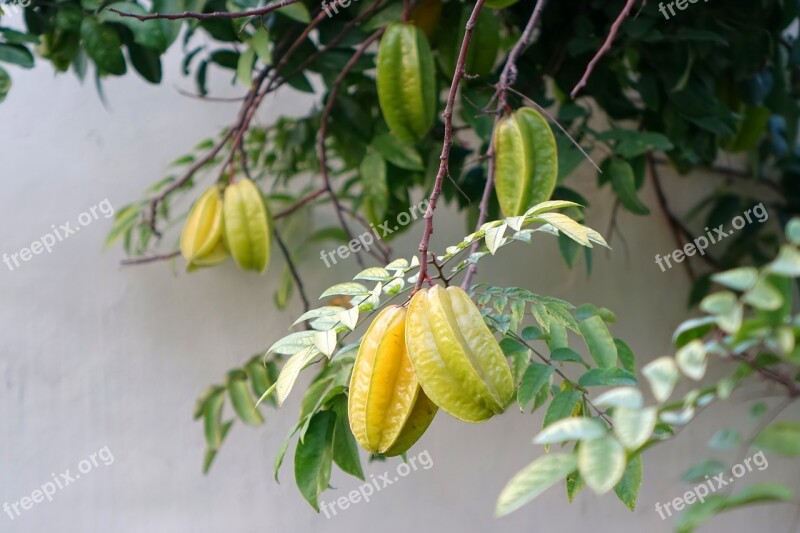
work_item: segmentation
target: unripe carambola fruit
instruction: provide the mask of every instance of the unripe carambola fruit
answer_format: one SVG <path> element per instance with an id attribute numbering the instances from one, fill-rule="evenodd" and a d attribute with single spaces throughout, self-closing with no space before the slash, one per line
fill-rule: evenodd
<path id="1" fill-rule="evenodd" d="M 406 322 L 406 340 L 409 354 L 421 386 L 430 399 L 446 412 L 460 419 L 471 422 L 481 422 L 503 411 L 515 392 L 510 368 L 500 347 L 475 306 L 464 291 L 458 287 L 435 287 L 418 291 L 411 299 Z"/>
<path id="2" fill-rule="evenodd" d="M 238 266 L 242 269 L 261 273 L 266 272 L 269 262 L 271 232 L 269 218 L 264 200 L 259 190 L 250 179 L 243 179 L 238 182 L 229 186 L 225 189 L 223 206 L 224 220 L 224 242 Z"/>
<path id="3" fill-rule="evenodd" d="M 501 210 L 506 217 L 520 216 L 529 208 L 550 198 L 556 185 L 558 173 L 558 158 L 555 138 L 549 125 L 542 115 L 530 108 L 521 108 L 512 114 L 501 119 L 495 130 L 493 140 L 496 190 Z"/>
<path id="4" fill-rule="evenodd" d="M 437 408 L 420 388 L 406 349 L 405 331 L 406 309 L 399 306 L 389 306 L 378 314 L 363 337 L 353 368 L 349 389 L 348 414 L 351 429 L 358 443 L 373 454 L 381 453 L 389 456 L 400 455 L 410 448 L 421 436 L 434 418 Z"/>
<path id="5" fill-rule="evenodd" d="M 482 10 L 479 15 L 473 31 L 464 66 L 466 74 L 482 77 L 489 74 L 495 64 L 500 47 L 500 36 L 501 28 L 500 23 L 495 14 L 487 10 Z M 466 25 L 471 13 L 471 7 L 454 4 L 448 4 L 445 14 L 445 19 L 458 20 L 456 27 L 443 34 L 437 44 L 439 63 L 448 78 L 453 76 L 466 30 Z"/>
<path id="6" fill-rule="evenodd" d="M 401 140 L 407 142 L 416 142 L 426 135 L 435 121 L 437 100 L 435 88 L 435 72 L 432 54 L 425 35 L 417 26 L 410 24 L 392 24 L 387 29 L 380 43 L 377 59 L 377 89 L 380 107 L 384 118 L 391 131 Z"/>
<path id="7" fill-rule="evenodd" d="M 192 271 L 198 267 L 215 265 L 225 260 L 227 253 L 222 245 L 223 227 L 223 205 L 222 196 L 218 187 L 214 185 L 208 189 L 196 200 L 189 213 L 180 237 L 180 250 L 187 263 L 187 271 Z"/>

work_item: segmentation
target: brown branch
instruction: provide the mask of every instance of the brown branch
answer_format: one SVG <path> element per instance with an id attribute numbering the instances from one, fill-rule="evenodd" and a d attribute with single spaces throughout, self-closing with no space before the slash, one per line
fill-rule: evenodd
<path id="1" fill-rule="evenodd" d="M 612 25 L 605 41 L 601 47 L 596 53 L 589 63 L 582 77 L 571 92 L 570 96 L 574 99 L 579 91 L 585 86 L 595 67 L 602 57 L 609 51 L 614 40 L 624 20 L 628 17 L 633 6 L 637 0 L 627 0 L 626 4 Z"/>
<path id="2" fill-rule="evenodd" d="M 304 308 L 304 312 L 307 312 L 310 308 L 310 304 L 301 278 L 288 249 L 279 234 L 277 229 L 273 229 L 273 235 L 286 261 L 288 267 L 298 289 Z"/>
<path id="3" fill-rule="evenodd" d="M 273 220 L 277 220 L 293 213 L 315 199 L 327 192 L 326 187 L 322 187 L 315 190 L 305 196 L 290 206 L 273 216 Z"/>
<path id="4" fill-rule="evenodd" d="M 653 180 L 658 202 L 663 212 L 667 219 L 674 236 L 677 246 L 680 250 L 686 245 L 682 240 L 682 236 L 690 241 L 695 238 L 689 230 L 675 214 L 670 210 L 652 154 L 648 153 L 647 158 L 647 162 L 650 173 Z M 722 265 L 713 257 L 707 253 L 700 256 L 716 270 L 722 269 Z M 694 275 L 686 260 L 685 263 L 687 272 L 693 281 Z"/>
<path id="5" fill-rule="evenodd" d="M 426 279 L 430 282 L 427 272 L 428 262 L 428 250 L 430 237 L 433 232 L 433 217 L 437 201 L 441 191 L 444 178 L 449 172 L 449 157 L 452 140 L 452 119 L 454 104 L 460 82 L 465 74 L 465 62 L 473 30 L 485 0 L 477 0 L 466 26 L 465 33 L 460 50 L 457 63 L 448 95 L 446 107 L 443 113 L 444 125 L 444 138 L 442 151 L 440 157 L 440 163 L 433 189 L 429 198 L 429 203 L 423 218 L 425 219 L 425 229 L 419 246 L 420 258 L 420 267 L 414 291 L 419 290 Z"/>
<path id="6" fill-rule="evenodd" d="M 350 241 L 355 239 L 343 215 L 341 205 L 332 187 L 328 169 L 325 143 L 330 115 L 334 104 L 345 78 L 365 52 L 368 47 L 383 34 L 385 28 L 381 28 L 374 32 L 361 44 L 353 55 L 344 66 L 332 85 L 325 107 L 322 114 L 317 139 L 317 152 L 320 163 L 320 170 L 326 189 L 329 194 L 337 216 L 343 229 L 347 234 Z M 361 267 L 365 266 L 360 254 L 356 254 L 356 259 Z"/>
<path id="7" fill-rule="evenodd" d="M 203 13 L 186 11 L 181 13 L 161 14 L 157 13 L 145 15 L 124 12 L 114 8 L 109 8 L 109 11 L 126 18 L 132 18 L 142 21 L 158 19 L 170 20 L 193 19 L 201 20 L 222 19 L 232 19 L 258 16 L 262 16 L 289 5 L 299 2 L 299 0 L 282 0 L 279 2 L 273 3 L 263 7 L 237 12 L 219 12 Z"/>
<path id="8" fill-rule="evenodd" d="M 496 98 L 498 102 L 492 133 L 492 137 L 500 119 L 505 110 L 507 98 L 507 93 L 516 80 L 517 72 L 516 61 L 530 44 L 537 24 L 548 0 L 538 0 L 522 34 L 510 53 L 501 74 L 497 85 L 495 94 L 490 101 L 490 105 Z M 487 181 L 484 188 L 479 206 L 479 214 L 476 226 L 476 232 L 485 223 L 488 216 L 489 202 L 494 185 L 495 161 L 493 142 L 490 142 L 487 153 L 488 163 Z M 461 288 L 468 288 L 477 269 L 477 263 L 471 263 L 468 267 Z M 477 252 L 479 245 L 479 241 L 475 241 L 470 250 L 471 254 Z"/>
<path id="9" fill-rule="evenodd" d="M 121 261 L 120 264 L 123 266 L 132 266 L 173 259 L 180 255 L 180 251 L 174 251 L 172 252 L 150 256 L 131 259 L 126 259 Z"/>

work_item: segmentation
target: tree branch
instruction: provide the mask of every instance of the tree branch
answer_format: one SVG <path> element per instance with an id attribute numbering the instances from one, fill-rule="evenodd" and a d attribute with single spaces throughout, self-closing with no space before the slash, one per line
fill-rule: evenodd
<path id="1" fill-rule="evenodd" d="M 433 189 L 429 198 L 429 203 L 423 218 L 425 219 L 425 229 L 419 246 L 420 258 L 420 269 L 414 291 L 419 290 L 426 279 L 430 282 L 427 272 L 428 262 L 428 250 L 430 237 L 433 232 L 433 217 L 437 201 L 441 191 L 444 177 L 449 174 L 449 157 L 452 140 L 452 118 L 455 99 L 460 82 L 465 74 L 465 62 L 473 30 L 485 0 L 477 0 L 466 26 L 465 33 L 461 46 L 452 82 L 449 90 L 446 107 L 443 113 L 445 131 L 442 151 L 440 157 L 440 163 Z"/>
<path id="2" fill-rule="evenodd" d="M 584 88 L 595 67 L 602 57 L 609 51 L 614 40 L 624 20 L 628 17 L 633 6 L 637 0 L 627 0 L 625 5 L 610 29 L 608 36 L 603 44 L 589 63 L 582 77 L 570 94 L 571 98 L 574 99 L 579 91 Z"/>
<path id="3" fill-rule="evenodd" d="M 276 229 L 273 229 L 273 234 L 278 245 L 286 261 L 288 267 L 298 289 L 304 308 L 304 312 L 307 312 L 310 308 L 310 304 L 303 285 L 301 278 L 288 249 Z"/>
<path id="4" fill-rule="evenodd" d="M 161 14 L 157 13 L 145 15 L 124 12 L 114 8 L 107 10 L 123 17 L 132 18 L 142 21 L 158 19 L 170 20 L 193 19 L 201 20 L 222 19 L 232 19 L 258 16 L 262 16 L 292 4 L 299 2 L 299 0 L 281 0 L 281 1 L 259 8 L 236 12 L 213 12 L 209 13 L 191 12 L 187 11 L 180 13 Z"/>

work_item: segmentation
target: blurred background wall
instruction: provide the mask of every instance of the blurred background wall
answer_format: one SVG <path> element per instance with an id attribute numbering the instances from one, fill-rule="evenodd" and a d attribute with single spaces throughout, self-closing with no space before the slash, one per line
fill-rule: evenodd
<path id="1" fill-rule="evenodd" d="M 530 442 L 541 424 L 541 415 L 523 415 L 513 405 L 506 414 L 481 425 L 462 424 L 442 413 L 410 455 L 428 451 L 433 467 L 417 471 L 330 519 L 311 510 L 293 484 L 291 448 L 278 485 L 272 479 L 272 462 L 284 436 L 297 417 L 299 400 L 295 393 L 282 411 L 266 410 L 267 424 L 258 430 L 236 425 L 207 477 L 200 474 L 204 444 L 201 425 L 190 419 L 194 401 L 204 388 L 285 333 L 300 308 L 279 314 L 271 302 L 280 268 L 263 277 L 241 273 L 232 264 L 191 275 L 175 274 L 166 263 L 120 269 L 121 251 L 101 249 L 112 219 L 101 218 L 13 271 L 0 263 L 0 503 L 16 502 L 68 468 L 75 475 L 79 463 L 105 447 L 114 459 L 103 463 L 15 519 L 0 512 L 1 531 L 131 532 L 330 531 L 436 532 L 485 531 L 672 531 L 673 519 L 661 520 L 653 505 L 681 496 L 689 487 L 678 479 L 691 464 L 710 455 L 736 462 L 737 452 L 709 452 L 706 442 L 721 427 L 751 428 L 748 402 L 738 398 L 706 411 L 675 440 L 645 453 L 645 479 L 636 511 L 631 514 L 612 494 L 599 498 L 585 490 L 571 506 L 561 485 L 503 520 L 492 518 L 496 496 L 510 477 L 544 451 Z M 205 103 L 179 94 L 176 87 L 194 90 L 190 80 L 179 77 L 179 54 L 171 54 L 165 66 L 165 82 L 153 88 L 134 75 L 103 82 L 108 105 L 104 107 L 90 82 L 82 87 L 72 75 L 55 76 L 47 64 L 30 71 L 13 70 L 14 89 L 0 108 L 0 252 L 15 253 L 41 236 L 106 199 L 116 208 L 141 197 L 145 188 L 166 174 L 171 161 L 234 120 L 236 103 Z M 589 302 L 615 310 L 619 320 L 612 332 L 629 342 L 642 363 L 670 351 L 670 333 L 685 316 L 689 284 L 682 267 L 661 272 L 653 255 L 670 253 L 676 246 L 649 183 L 643 197 L 654 213 L 647 218 L 620 213 L 612 253 L 595 252 L 593 273 L 588 278 L 582 262 L 571 272 L 560 259 L 555 240 L 542 234 L 532 246 L 519 245 L 500 259 L 483 261 L 477 280 L 525 287 L 579 304 Z M 745 510 L 713 521 L 706 531 L 786 531 L 797 508 L 785 506 Z M 300 267 L 311 296 L 358 272 L 352 257 L 327 270 L 315 256 Z M 569 178 L 591 199 L 588 224 L 606 234 L 612 205 L 607 194 L 596 190 L 593 170 Z M 466 223 L 449 208 L 438 210 L 432 247 L 439 249 L 462 238 Z M 277 110 L 301 113 L 313 102 L 298 93 L 280 93 L 265 105 L 259 121 L 266 125 Z M 736 485 L 775 479 L 798 480 L 798 466 L 768 455 L 769 468 L 749 474 Z M 682 213 L 696 201 L 686 181 L 664 170 L 670 202 Z M 336 471 L 323 501 L 331 501 L 358 487 L 361 482 Z M 394 243 L 395 256 L 411 256 L 423 229 L 419 223 Z M 214 72 L 215 95 L 236 95 L 224 74 Z M 368 476 L 395 470 L 394 462 L 366 465 Z M 708 188 L 720 178 L 707 176 Z"/>

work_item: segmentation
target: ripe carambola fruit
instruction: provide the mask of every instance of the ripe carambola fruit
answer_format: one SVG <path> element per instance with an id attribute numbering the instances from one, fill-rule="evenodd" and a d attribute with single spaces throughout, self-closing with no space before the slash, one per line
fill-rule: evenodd
<path id="1" fill-rule="evenodd" d="M 354 365 L 349 388 L 348 415 L 351 429 L 358 443 L 368 451 L 393 456 L 403 454 L 420 438 L 432 421 L 438 409 L 421 390 L 406 349 L 405 331 L 406 309 L 399 306 L 389 306 L 378 314 L 363 337 Z"/>
<path id="2" fill-rule="evenodd" d="M 223 206 L 224 220 L 224 242 L 237 265 L 242 269 L 261 273 L 266 272 L 269 262 L 271 232 L 268 213 L 261 193 L 254 183 L 248 179 L 243 179 L 238 182 L 229 186 L 225 189 Z"/>
<path id="3" fill-rule="evenodd" d="M 473 31 L 464 66 L 466 74 L 482 77 L 490 73 L 496 61 L 500 46 L 501 25 L 495 14 L 487 10 L 482 10 L 479 15 Z M 470 17 L 472 8 L 468 6 L 450 3 L 445 12 L 445 19 L 458 20 L 456 28 L 444 33 L 437 42 L 437 52 L 440 66 L 448 78 L 452 78 L 466 31 L 466 25 Z"/>
<path id="4" fill-rule="evenodd" d="M 529 208 L 550 198 L 556 185 L 558 173 L 558 162 L 556 142 L 550 126 L 541 114 L 530 108 L 521 108 L 512 114 L 501 119 L 494 132 L 493 143 L 495 158 L 495 172 L 496 190 L 501 210 L 506 217 L 520 216 Z"/>
<path id="5" fill-rule="evenodd" d="M 384 118 L 391 131 L 401 140 L 407 142 L 416 142 L 426 135 L 435 121 L 437 100 L 435 88 L 435 71 L 432 54 L 426 38 L 421 29 L 411 24 L 392 24 L 387 29 L 380 43 L 377 59 L 377 89 L 380 107 Z"/>
<path id="6" fill-rule="evenodd" d="M 222 196 L 218 187 L 214 185 L 205 191 L 196 201 L 190 210 L 183 228 L 180 239 L 180 250 L 187 263 L 187 272 L 202 266 L 210 266 L 220 263 L 227 257 L 227 253 L 222 244 L 223 228 L 223 205 Z"/>
<path id="7" fill-rule="evenodd" d="M 411 300 L 406 321 L 406 340 L 409 354 L 421 386 L 430 399 L 446 412 L 460 419 L 471 422 L 480 422 L 502 412 L 515 394 L 510 368 L 498 343 L 484 322 L 480 313 L 464 291 L 457 287 L 444 288 L 436 286 L 418 291 Z"/>

